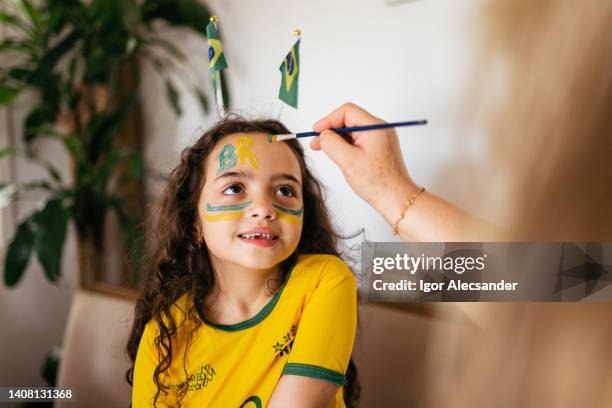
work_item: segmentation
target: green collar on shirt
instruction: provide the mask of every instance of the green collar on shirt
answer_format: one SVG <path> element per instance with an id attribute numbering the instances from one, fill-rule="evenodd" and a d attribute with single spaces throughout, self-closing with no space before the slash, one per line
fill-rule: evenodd
<path id="1" fill-rule="evenodd" d="M 284 280 L 278 290 L 270 301 L 254 316 L 242 322 L 228 325 L 222 324 L 218 324 L 208 321 L 203 315 L 197 307 L 196 309 L 201 319 L 208 325 L 221 330 L 228 331 L 240 331 L 254 326 L 260 322 L 271 313 L 279 299 L 283 290 L 286 285 L 297 262 L 289 261 L 291 262 L 289 271 L 287 273 Z"/>

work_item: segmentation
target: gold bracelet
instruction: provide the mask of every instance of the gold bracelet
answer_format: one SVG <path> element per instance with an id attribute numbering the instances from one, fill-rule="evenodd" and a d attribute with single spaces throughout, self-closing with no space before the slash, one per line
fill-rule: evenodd
<path id="1" fill-rule="evenodd" d="M 409 200 L 406 203 L 401 213 L 397 218 L 394 224 L 392 232 L 394 236 L 398 236 L 398 227 L 400 222 L 404 217 L 404 215 L 408 208 L 413 205 L 416 199 L 421 193 L 425 191 L 425 187 L 419 187 L 411 196 Z"/>

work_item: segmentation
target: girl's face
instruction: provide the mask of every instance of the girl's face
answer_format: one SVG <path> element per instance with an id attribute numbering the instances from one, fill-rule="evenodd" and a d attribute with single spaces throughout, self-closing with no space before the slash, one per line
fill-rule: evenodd
<path id="1" fill-rule="evenodd" d="M 297 246 L 301 236 L 303 217 L 302 179 L 299 162 L 289 147 L 281 142 L 270 143 L 265 133 L 243 133 L 227 135 L 220 140 L 205 162 L 205 182 L 198 203 L 198 226 L 213 262 L 218 266 L 232 264 L 255 269 L 269 269 L 290 256 Z"/>

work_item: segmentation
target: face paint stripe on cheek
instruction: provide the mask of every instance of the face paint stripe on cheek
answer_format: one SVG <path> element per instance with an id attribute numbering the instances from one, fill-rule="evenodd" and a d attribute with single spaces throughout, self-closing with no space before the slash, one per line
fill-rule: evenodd
<path id="1" fill-rule="evenodd" d="M 301 217 L 297 217 L 289 214 L 282 213 L 278 213 L 277 216 L 278 219 L 292 224 L 302 224 L 302 219 Z"/>
<path id="2" fill-rule="evenodd" d="M 251 205 L 252 201 L 248 201 L 243 203 L 234 205 L 212 206 L 207 202 L 206 207 L 207 213 L 204 217 L 206 221 L 223 221 L 230 220 L 242 217 L 244 209 L 250 205 Z M 219 212 L 219 214 L 208 214 L 209 213 L 213 213 L 215 212 Z"/>
<path id="3" fill-rule="evenodd" d="M 273 207 L 281 211 L 294 216 L 301 216 L 303 213 L 303 208 L 296 210 L 292 210 L 277 204 L 273 204 Z"/>
<path id="4" fill-rule="evenodd" d="M 245 208 L 251 205 L 252 201 L 248 201 L 240 204 L 231 205 L 217 206 L 211 206 L 211 205 L 207 203 L 206 208 L 207 212 L 229 211 L 243 210 Z"/>
<path id="5" fill-rule="evenodd" d="M 282 206 L 274 203 L 273 206 L 276 209 L 280 211 L 277 215 L 277 219 L 293 224 L 301 224 L 302 222 L 303 208 L 296 210 L 292 210 Z"/>
<path id="6" fill-rule="evenodd" d="M 234 211 L 236 212 L 231 212 L 216 214 L 206 214 L 205 216 L 205 220 L 208 221 L 223 221 L 235 219 L 240 218 L 242 217 L 243 211 Z"/>

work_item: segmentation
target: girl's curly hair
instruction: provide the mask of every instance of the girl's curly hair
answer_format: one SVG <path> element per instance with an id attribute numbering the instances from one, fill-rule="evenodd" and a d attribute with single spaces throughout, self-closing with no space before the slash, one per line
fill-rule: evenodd
<path id="1" fill-rule="evenodd" d="M 160 331 L 154 342 L 161 360 L 154 373 L 154 380 L 158 388 L 154 400 L 155 405 L 161 393 L 167 394 L 170 388 L 160 379 L 170 366 L 172 359 L 172 342 L 177 333 L 177 323 L 171 314 L 171 307 L 185 292 L 192 291 L 194 299 L 185 316 L 193 323 L 187 338 L 188 345 L 191 336 L 202 323 L 197 311 L 202 309 L 202 302 L 214 286 L 214 276 L 211 262 L 205 245 L 197 247 L 196 216 L 197 202 L 204 184 L 204 169 L 206 160 L 218 141 L 225 136 L 236 133 L 258 132 L 272 134 L 283 134 L 290 133 L 284 125 L 274 120 L 245 120 L 235 115 L 222 120 L 201 136 L 195 144 L 183 150 L 180 163 L 167 177 L 159 205 L 152 215 L 146 241 L 143 263 L 144 273 L 144 283 L 135 308 L 135 318 L 126 349 L 132 364 L 126 374 L 127 383 L 133 385 L 134 366 L 140 341 L 147 323 L 154 319 Z M 290 258 L 281 263 L 281 269 L 285 275 L 298 256 L 304 254 L 329 254 L 340 256 L 338 246 L 340 237 L 335 231 L 324 203 L 322 187 L 307 167 L 302 148 L 296 140 L 285 141 L 297 158 L 302 171 L 304 211 L 304 228 L 297 248 Z M 351 358 L 346 375 L 347 382 L 344 386 L 344 399 L 347 407 L 355 407 L 359 400 L 360 389 L 355 366 Z"/>

